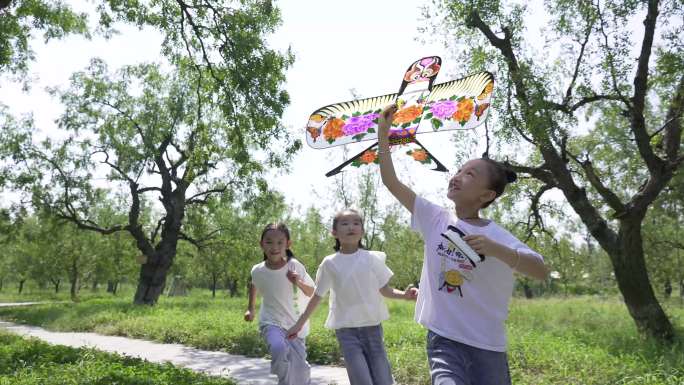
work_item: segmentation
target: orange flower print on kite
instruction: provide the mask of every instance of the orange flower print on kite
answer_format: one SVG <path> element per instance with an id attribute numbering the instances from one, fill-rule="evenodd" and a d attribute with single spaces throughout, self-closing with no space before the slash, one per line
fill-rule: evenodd
<path id="1" fill-rule="evenodd" d="M 350 164 L 355 167 L 360 167 L 365 165 L 374 164 L 378 164 L 379 162 L 377 151 L 373 149 L 370 149 L 365 151 Z"/>
<path id="2" fill-rule="evenodd" d="M 377 154 L 376 152 L 372 150 L 368 150 L 362 154 L 360 158 L 361 162 L 365 163 L 366 164 L 374 163 L 377 159 Z"/>
<path id="3" fill-rule="evenodd" d="M 417 148 L 419 149 L 415 149 L 407 151 L 406 154 L 412 157 L 414 160 L 423 164 L 430 164 L 431 160 L 427 151 L 421 148 Z"/>
<path id="4" fill-rule="evenodd" d="M 458 102 L 457 111 L 453 114 L 452 118 L 456 121 L 462 125 L 465 125 L 470 119 L 474 111 L 475 106 L 473 100 L 469 98 L 465 98 Z"/>
<path id="5" fill-rule="evenodd" d="M 344 136 L 344 132 L 343 128 L 345 124 L 345 121 L 339 118 L 333 118 L 323 127 L 323 135 L 326 141 L 330 143 L 334 142 L 338 138 Z"/>
<path id="6" fill-rule="evenodd" d="M 423 107 L 418 105 L 413 105 L 402 109 L 395 113 L 393 122 L 393 125 L 400 125 L 412 122 L 421 116 L 423 111 Z"/>

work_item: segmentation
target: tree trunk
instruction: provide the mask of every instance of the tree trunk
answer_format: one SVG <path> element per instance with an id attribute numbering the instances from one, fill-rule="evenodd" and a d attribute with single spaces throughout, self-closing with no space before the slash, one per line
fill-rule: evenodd
<path id="1" fill-rule="evenodd" d="M 26 280 L 24 279 L 19 281 L 18 294 L 22 294 L 23 289 L 24 285 L 24 284 Z"/>
<path id="2" fill-rule="evenodd" d="M 97 280 L 93 280 L 92 284 L 91 289 L 92 292 L 96 292 L 98 288 L 98 282 Z"/>
<path id="3" fill-rule="evenodd" d="M 70 296 L 72 301 L 75 302 L 79 302 L 78 293 L 78 286 L 79 282 L 77 277 L 73 277 L 70 281 Z"/>
<path id="4" fill-rule="evenodd" d="M 75 258 L 72 262 L 71 269 L 69 270 L 70 292 L 70 297 L 73 302 L 79 302 L 78 294 L 80 285 L 78 265 Z"/>
<path id="5" fill-rule="evenodd" d="M 118 285 L 118 281 L 110 280 L 108 280 L 107 285 L 107 292 L 116 295 Z"/>
<path id="6" fill-rule="evenodd" d="M 623 218 L 620 223 L 618 240 L 619 244 L 619 250 L 608 250 L 615 272 L 615 277 L 629 312 L 640 331 L 657 338 L 672 342 L 674 336 L 674 329 L 658 301 L 654 292 L 647 272 L 644 255 L 641 231 L 641 219 Z"/>
<path id="7" fill-rule="evenodd" d="M 524 294 L 527 299 L 531 299 L 533 298 L 533 294 L 532 290 L 529 285 L 528 282 L 524 281 L 523 282 L 523 286 Z"/>
<path id="8" fill-rule="evenodd" d="M 231 298 L 238 296 L 239 296 L 238 280 L 237 279 L 227 280 L 227 285 L 229 292 Z"/>
<path id="9" fill-rule="evenodd" d="M 162 172 L 162 200 L 166 213 L 161 230 L 161 239 L 154 249 L 150 248 L 151 244 L 142 231 L 140 226 L 136 224 L 131 232 L 137 243 L 139 249 L 147 257 L 147 261 L 141 265 L 138 286 L 134 298 L 134 304 L 155 305 L 164 289 L 168 272 L 173 263 L 177 250 L 177 245 L 184 215 L 185 203 L 185 193 L 187 186 L 183 181 L 174 192 L 170 192 L 170 175 Z M 131 188 L 133 200 L 130 217 L 135 217 L 136 221 L 139 210 L 139 198 L 136 190 L 138 185 L 132 184 Z M 165 164 L 160 154 L 156 164 Z"/>
<path id="10" fill-rule="evenodd" d="M 670 278 L 668 276 L 664 284 L 664 290 L 663 295 L 664 293 L 665 298 L 670 298 L 673 290 Z"/>
<path id="11" fill-rule="evenodd" d="M 52 281 L 55 291 L 56 294 L 57 292 L 58 294 L 61 281 L 59 278 L 58 280 L 54 280 Z"/>
<path id="12" fill-rule="evenodd" d="M 212 274 L 212 298 L 215 298 L 216 294 L 217 278 L 215 274 Z"/>
<path id="13" fill-rule="evenodd" d="M 167 260 L 166 262 L 158 264 L 154 264 L 150 262 L 142 264 L 137 289 L 134 298 L 134 304 L 145 305 L 155 305 L 164 289 L 166 280 L 167 274 L 171 266 L 171 261 Z"/>

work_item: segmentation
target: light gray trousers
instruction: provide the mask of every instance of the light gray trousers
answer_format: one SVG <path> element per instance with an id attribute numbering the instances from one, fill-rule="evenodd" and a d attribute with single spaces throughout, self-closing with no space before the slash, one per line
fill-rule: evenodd
<path id="1" fill-rule="evenodd" d="M 306 360 L 307 355 L 304 340 L 300 338 L 295 338 L 291 340 L 287 340 L 286 330 L 276 325 L 262 325 L 260 329 L 262 335 L 266 341 L 271 355 L 271 372 L 277 376 L 279 381 L 277 385 L 310 385 L 310 366 Z"/>

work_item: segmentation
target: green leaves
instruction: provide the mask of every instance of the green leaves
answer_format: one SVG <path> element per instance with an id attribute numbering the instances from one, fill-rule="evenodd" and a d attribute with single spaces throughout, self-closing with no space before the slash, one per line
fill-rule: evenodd
<path id="1" fill-rule="evenodd" d="M 33 33 L 42 32 L 45 41 L 52 39 L 65 37 L 70 34 L 79 34 L 88 36 L 87 18 L 85 14 L 76 12 L 61 2 L 38 0 L 22 1 L 14 0 L 5 8 L 0 10 L 0 61 L 0 74 L 9 73 L 15 75 L 22 75 L 26 73 L 29 63 L 33 58 L 33 53 L 29 44 Z"/>

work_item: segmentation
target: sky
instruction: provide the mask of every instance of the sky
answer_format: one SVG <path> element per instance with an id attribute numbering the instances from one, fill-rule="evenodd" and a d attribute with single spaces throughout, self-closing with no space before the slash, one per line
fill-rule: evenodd
<path id="1" fill-rule="evenodd" d="M 418 58 L 433 55 L 442 56 L 443 68 L 436 82 L 451 81 L 449 74 L 456 72 L 455 64 L 449 60 L 448 49 L 436 42 L 420 42 L 421 11 L 422 1 L 412 2 L 399 7 L 393 1 L 333 1 L 287 0 L 276 2 L 282 13 L 282 26 L 268 39 L 272 47 L 283 51 L 290 47 L 295 56 L 295 62 L 287 73 L 287 82 L 284 86 L 290 95 L 291 101 L 282 118 L 282 124 L 294 136 L 305 142 L 304 127 L 312 111 L 327 104 L 353 99 L 352 92 L 364 97 L 396 92 L 407 67 Z M 153 30 L 140 31 L 129 26 L 119 26 L 120 34 L 107 41 L 100 37 L 89 40 L 77 36 L 45 43 L 38 37 L 31 43 L 37 59 L 30 65 L 31 88 L 27 93 L 20 85 L 2 78 L 0 82 L 0 103 L 6 104 L 13 115 L 32 114 L 38 128 L 46 135 L 51 135 L 56 129 L 55 121 L 63 110 L 62 105 L 45 91 L 45 87 L 66 86 L 71 74 L 85 68 L 93 57 L 104 58 L 111 71 L 127 64 L 161 61 L 159 50 L 161 36 Z M 343 160 L 344 149 L 340 147 L 316 151 L 306 145 L 293 159 L 288 172 L 271 173 L 269 179 L 272 186 L 282 192 L 290 205 L 304 209 L 311 205 L 341 207 L 339 202 L 332 202 L 327 198 L 336 187 L 335 177 L 329 179 L 323 175 Z M 448 174 L 431 171 L 408 160 L 396 166 L 401 179 L 413 184 L 416 190 L 441 200 L 447 182 Z M 426 134 L 420 141 L 449 168 L 453 170 L 455 155 L 449 142 L 451 134 Z M 353 184 L 361 175 L 361 170 L 349 167 L 344 177 L 347 184 Z M 371 142 L 347 146 L 352 155 Z M 71 1 L 75 9 L 82 9 L 87 3 Z M 391 199 L 386 194 L 381 199 Z"/>

